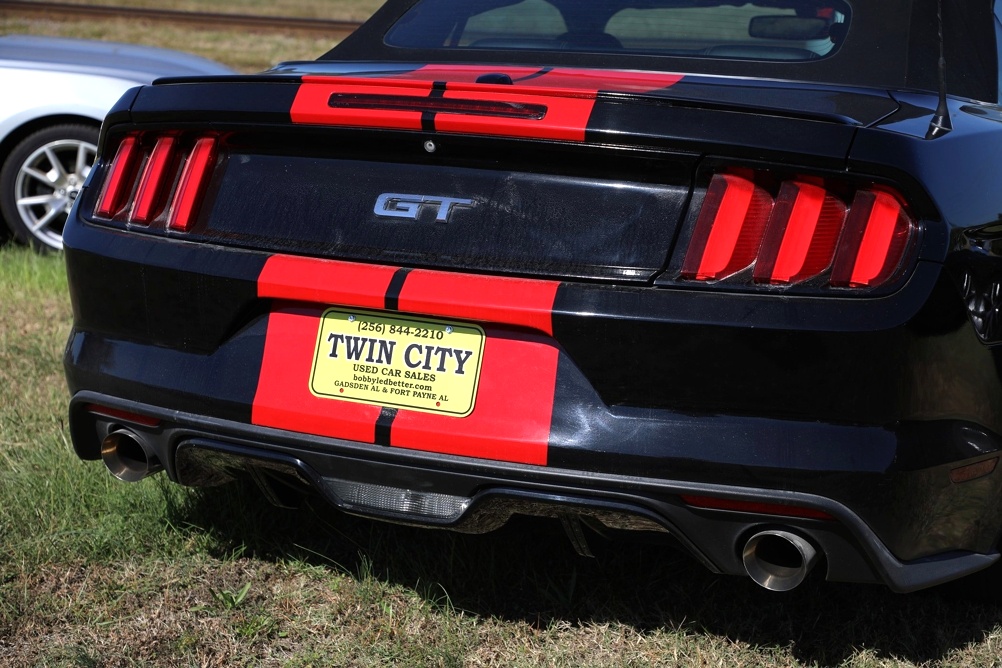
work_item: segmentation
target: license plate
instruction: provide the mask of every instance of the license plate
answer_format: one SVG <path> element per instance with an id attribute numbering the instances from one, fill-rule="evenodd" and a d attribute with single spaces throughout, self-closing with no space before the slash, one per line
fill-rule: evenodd
<path id="1" fill-rule="evenodd" d="M 310 380 L 310 390 L 315 396 L 463 417 L 472 413 L 475 405 L 485 339 L 484 330 L 476 325 L 342 308 L 329 308 L 322 314 Z"/>

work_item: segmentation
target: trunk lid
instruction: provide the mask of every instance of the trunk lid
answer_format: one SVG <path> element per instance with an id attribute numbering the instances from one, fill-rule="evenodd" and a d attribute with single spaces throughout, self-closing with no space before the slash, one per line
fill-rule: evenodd
<path id="1" fill-rule="evenodd" d="M 661 73 L 463 65 L 426 66 L 325 62 L 281 66 L 266 75 L 231 79 L 230 84 L 169 81 L 141 90 L 129 118 L 138 123 L 175 119 L 209 121 L 225 139 L 203 208 L 191 233 L 214 242 L 314 256 L 492 273 L 647 283 L 663 270 L 693 194 L 701 192 L 699 161 L 710 155 L 741 161 L 775 160 L 826 169 L 842 169 L 856 127 L 875 122 L 898 107 L 886 93 Z"/>

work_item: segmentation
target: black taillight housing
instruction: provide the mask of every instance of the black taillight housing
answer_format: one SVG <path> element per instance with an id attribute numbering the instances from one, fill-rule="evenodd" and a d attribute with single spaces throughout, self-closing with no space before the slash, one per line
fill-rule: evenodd
<path id="1" fill-rule="evenodd" d="M 767 287 L 795 286 L 806 282 L 828 288 L 868 289 L 886 285 L 902 275 L 910 249 L 918 242 L 918 225 L 900 192 L 885 186 L 838 183 L 812 176 L 796 175 L 778 178 L 767 172 L 748 169 L 732 169 L 712 174 L 688 240 L 683 239 L 684 253 L 677 276 L 684 282 Z"/>
<path id="2" fill-rule="evenodd" d="M 182 232 L 189 231 L 197 216 L 199 207 L 217 161 L 219 138 L 213 134 L 166 132 L 131 132 L 111 140 L 107 154 L 114 156 L 102 173 L 98 193 L 92 212 L 94 218 L 134 226 Z"/>

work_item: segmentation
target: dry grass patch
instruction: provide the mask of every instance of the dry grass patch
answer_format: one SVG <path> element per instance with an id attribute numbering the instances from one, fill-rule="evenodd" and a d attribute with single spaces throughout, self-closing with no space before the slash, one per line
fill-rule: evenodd
<path id="1" fill-rule="evenodd" d="M 245 74 L 262 71 L 284 61 L 316 59 L 335 45 L 336 40 L 311 33 L 281 34 L 272 32 L 243 30 L 238 31 L 194 29 L 188 26 L 146 21 L 106 20 L 57 21 L 24 17 L 0 16 L 0 33 L 34 34 L 52 36 L 82 38 L 141 44 L 181 50 L 224 63 Z"/>
<path id="2" fill-rule="evenodd" d="M 336 20 L 364 20 L 383 4 L 383 0 L 64 0 L 75 4 L 123 6 L 171 10 L 292 17 L 317 18 Z"/>

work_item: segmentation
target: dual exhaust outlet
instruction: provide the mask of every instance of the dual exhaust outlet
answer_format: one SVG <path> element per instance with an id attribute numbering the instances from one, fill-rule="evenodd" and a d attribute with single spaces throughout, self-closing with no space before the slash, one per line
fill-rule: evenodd
<path id="1" fill-rule="evenodd" d="M 773 591 L 789 591 L 800 585 L 819 559 L 819 554 L 812 544 L 798 534 L 781 529 L 765 529 L 751 536 L 742 549 L 742 559 L 745 570 L 752 580 L 764 588 Z M 153 447 L 140 435 L 128 429 L 119 428 L 110 432 L 102 441 L 101 454 L 104 464 L 115 477 L 125 482 L 137 482 L 164 469 Z"/>
<path id="2" fill-rule="evenodd" d="M 137 482 L 148 476 L 161 471 L 163 467 L 153 447 L 137 433 L 127 429 L 120 428 L 112 431 L 104 438 L 101 444 L 101 454 L 103 462 L 111 473 L 120 480 L 126 482 Z"/>

